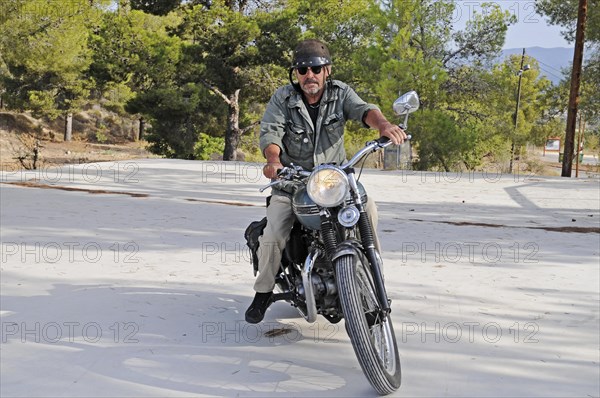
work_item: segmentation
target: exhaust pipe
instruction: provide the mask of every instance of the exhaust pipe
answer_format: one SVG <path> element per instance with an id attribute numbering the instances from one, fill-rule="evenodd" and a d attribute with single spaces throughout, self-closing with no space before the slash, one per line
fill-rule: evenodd
<path id="1" fill-rule="evenodd" d="M 307 322 L 314 323 L 317 317 L 317 311 L 312 280 L 312 272 L 313 266 L 317 258 L 321 255 L 321 251 L 317 248 L 313 248 L 306 259 L 301 273 L 304 291 L 306 307 L 306 314 L 303 314 Z"/>

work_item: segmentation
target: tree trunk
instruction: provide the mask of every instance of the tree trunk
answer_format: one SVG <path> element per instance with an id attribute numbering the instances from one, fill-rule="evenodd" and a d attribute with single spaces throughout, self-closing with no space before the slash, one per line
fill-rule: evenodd
<path id="1" fill-rule="evenodd" d="M 144 118 L 142 117 L 140 117 L 139 122 L 139 126 L 138 133 L 136 141 L 142 140 L 144 136 L 145 124 L 146 123 Z"/>
<path id="2" fill-rule="evenodd" d="M 72 122 L 73 114 L 70 112 L 68 112 L 65 117 L 64 141 L 68 142 L 71 141 L 72 137 Z"/>
<path id="3" fill-rule="evenodd" d="M 38 140 L 36 140 L 34 145 L 33 152 L 32 168 L 33 170 L 37 170 L 37 164 L 39 160 L 40 154 L 40 146 L 41 148 L 40 141 Z"/>
<path id="4" fill-rule="evenodd" d="M 233 161 L 237 160 L 237 154 L 236 152 L 240 142 L 242 130 L 239 127 L 239 94 L 240 90 L 238 89 L 233 94 L 228 97 L 228 123 L 225 138 L 225 146 L 223 154 L 223 160 L 228 161 Z"/>
<path id="5" fill-rule="evenodd" d="M 562 170 L 561 177 L 571 177 L 572 171 L 572 165 L 574 149 L 575 128 L 579 102 L 579 91 L 582 67 L 585 31 L 587 12 L 587 0 L 580 0 L 579 5 L 575 46 L 571 78 L 571 82 L 566 129 Z"/>

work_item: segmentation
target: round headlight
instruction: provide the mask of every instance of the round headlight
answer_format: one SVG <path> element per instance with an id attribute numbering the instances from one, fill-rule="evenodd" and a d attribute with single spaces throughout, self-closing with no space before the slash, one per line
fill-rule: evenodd
<path id="1" fill-rule="evenodd" d="M 324 207 L 333 207 L 341 204 L 344 200 L 349 190 L 349 184 L 347 176 L 343 171 L 334 166 L 328 165 L 323 165 L 316 167 L 309 178 L 307 184 L 307 192 L 309 197 L 318 205 Z"/>

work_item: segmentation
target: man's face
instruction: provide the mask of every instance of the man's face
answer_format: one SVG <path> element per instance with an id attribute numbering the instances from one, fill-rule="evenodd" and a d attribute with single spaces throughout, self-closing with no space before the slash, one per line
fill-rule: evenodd
<path id="1" fill-rule="evenodd" d="M 301 89 L 309 96 L 315 96 L 319 94 L 324 90 L 326 78 L 330 72 L 330 65 L 326 65 L 321 67 L 321 71 L 317 74 L 310 68 L 305 68 L 306 72 L 304 75 L 301 74 L 302 68 L 296 69 L 296 75 L 300 85 Z"/>

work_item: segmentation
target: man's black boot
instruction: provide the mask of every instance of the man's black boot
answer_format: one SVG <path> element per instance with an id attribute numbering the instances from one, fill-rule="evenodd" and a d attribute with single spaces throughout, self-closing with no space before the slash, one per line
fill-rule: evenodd
<path id="1" fill-rule="evenodd" d="M 259 293 L 257 292 L 254 299 L 245 313 L 245 318 L 246 322 L 254 324 L 261 322 L 263 320 L 265 313 L 267 309 L 271 303 L 272 292 L 264 293 Z"/>

